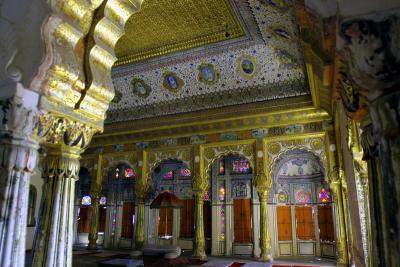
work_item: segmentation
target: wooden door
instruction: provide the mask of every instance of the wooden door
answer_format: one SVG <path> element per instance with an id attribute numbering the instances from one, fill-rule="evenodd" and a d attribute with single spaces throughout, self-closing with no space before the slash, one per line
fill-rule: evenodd
<path id="1" fill-rule="evenodd" d="M 252 243 L 252 236 L 251 215 L 251 199 L 234 199 L 234 242 L 248 243 Z"/>
<path id="2" fill-rule="evenodd" d="M 315 233 L 312 207 L 308 206 L 297 206 L 295 207 L 296 229 L 296 236 L 297 240 L 315 240 Z"/>
<path id="3" fill-rule="evenodd" d="M 194 212 L 195 214 L 194 205 L 194 200 L 192 199 L 185 199 L 181 201 L 183 205 L 183 206 L 180 210 L 180 237 L 185 238 L 193 238 L 194 230 Z"/>
<path id="4" fill-rule="evenodd" d="M 132 239 L 133 237 L 133 216 L 135 211 L 134 202 L 125 202 L 123 203 L 122 226 L 121 233 L 121 237 L 129 239 Z"/>
<path id="5" fill-rule="evenodd" d="M 80 207 L 78 226 L 78 233 L 89 233 L 90 230 L 90 226 L 92 218 L 92 207 L 90 206 L 84 206 Z"/>
<path id="6" fill-rule="evenodd" d="M 278 241 L 292 241 L 292 223 L 291 210 L 290 206 L 279 206 L 276 208 L 277 212 L 277 216 L 278 236 Z"/>
<path id="7" fill-rule="evenodd" d="M 323 241 L 330 241 L 330 242 L 334 241 L 334 234 L 333 221 L 332 208 L 330 204 L 326 204 L 328 205 L 322 205 L 318 206 L 318 221 L 320 236 L 320 240 Z"/>
<path id="8" fill-rule="evenodd" d="M 212 213 L 211 202 L 209 201 L 204 201 L 203 204 L 203 216 L 204 230 L 204 234 L 205 238 L 210 238 L 211 240 L 212 226 Z"/>
<path id="9" fill-rule="evenodd" d="M 100 206 L 99 209 L 99 217 L 98 232 L 105 232 L 106 223 L 107 209 L 106 210 L 105 206 Z"/>

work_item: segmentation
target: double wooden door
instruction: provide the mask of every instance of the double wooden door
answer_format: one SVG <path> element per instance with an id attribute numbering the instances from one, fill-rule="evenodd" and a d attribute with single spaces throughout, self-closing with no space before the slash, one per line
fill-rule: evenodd
<path id="1" fill-rule="evenodd" d="M 333 219 L 331 204 L 325 205 L 293 205 L 277 206 L 276 209 L 278 231 L 277 232 L 278 246 L 279 256 L 319 256 L 334 257 L 335 253 Z"/>

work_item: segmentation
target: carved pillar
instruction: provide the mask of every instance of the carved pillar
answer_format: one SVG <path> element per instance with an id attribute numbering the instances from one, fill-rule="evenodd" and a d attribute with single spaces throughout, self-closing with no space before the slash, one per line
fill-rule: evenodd
<path id="1" fill-rule="evenodd" d="M 193 248 L 193 256 L 202 259 L 206 259 L 205 246 L 204 226 L 203 209 L 203 201 L 204 195 L 209 186 L 208 181 L 204 174 L 204 168 L 205 168 L 203 159 L 204 157 L 204 149 L 198 145 L 193 148 L 193 168 L 192 189 L 194 194 L 195 200 L 195 228 Z"/>
<path id="2" fill-rule="evenodd" d="M 341 178 L 344 174 L 343 175 L 343 170 L 334 169 L 331 173 L 329 179 L 330 189 L 334 197 L 334 202 L 338 212 L 339 220 L 339 229 L 337 229 L 337 252 L 338 256 L 337 259 L 337 263 L 343 266 L 348 266 L 349 262 L 348 253 L 347 242 L 346 225 L 344 205 L 342 191 Z"/>
<path id="3" fill-rule="evenodd" d="M 75 182 L 78 178 L 79 170 L 80 166 L 79 161 L 81 150 L 74 148 L 50 147 L 44 160 L 44 169 L 43 173 L 45 182 L 42 200 L 42 209 L 36 235 L 37 237 L 34 255 L 33 266 L 72 266 L 72 255 L 74 204 Z"/>
<path id="4" fill-rule="evenodd" d="M 205 249 L 204 223 L 203 218 L 203 203 L 204 191 L 196 191 L 195 193 L 194 191 L 195 201 L 195 229 L 194 242 L 193 255 L 194 257 L 198 257 L 202 259 L 206 258 Z"/>
<path id="5" fill-rule="evenodd" d="M 92 180 L 91 189 L 91 198 L 93 199 L 92 208 L 92 216 L 90 229 L 89 236 L 89 243 L 87 249 L 90 250 L 96 250 L 98 249 L 97 244 L 98 235 L 99 213 L 99 203 L 101 195 L 102 175 L 102 155 L 101 153 L 98 157 L 97 162 L 97 170 L 96 177 L 93 182 Z"/>
<path id="6" fill-rule="evenodd" d="M 84 149 L 89 143 L 93 135 L 96 130 L 81 123 L 47 113 L 40 116 L 39 127 L 39 135 L 44 143 L 43 171 L 42 173 L 45 180 L 43 188 L 41 208 L 39 216 L 40 220 L 37 226 L 35 234 L 36 238 L 34 250 L 33 266 L 72 266 L 73 225 L 74 211 L 75 183 L 78 177 L 80 167 L 79 158 Z"/>
<path id="7" fill-rule="evenodd" d="M 138 164 L 141 168 L 141 174 L 139 178 L 135 184 L 136 206 L 137 205 L 136 213 L 135 238 L 135 243 L 134 247 L 135 251 L 140 251 L 144 245 L 145 239 L 145 201 L 149 186 L 148 177 L 147 160 L 148 162 L 148 153 L 145 151 L 141 152 L 138 152 L 137 156 L 138 160 Z M 138 255 L 137 253 L 131 255 Z"/>
<path id="8" fill-rule="evenodd" d="M 259 197 L 260 207 L 260 247 L 261 251 L 260 260 L 263 261 L 272 261 L 271 250 L 271 238 L 269 230 L 268 203 L 268 198 L 272 184 L 272 180 L 263 174 L 258 174 L 255 178 L 254 184 L 256 185 L 256 189 Z"/>
<path id="9" fill-rule="evenodd" d="M 135 250 L 141 250 L 144 244 L 145 234 L 144 228 L 145 210 L 145 198 L 143 197 L 136 197 L 137 209 L 136 219 L 135 236 Z"/>
<path id="10" fill-rule="evenodd" d="M 91 192 L 92 204 L 92 215 L 90 229 L 88 239 L 89 239 L 89 243 L 87 247 L 88 250 L 96 250 L 98 249 L 97 245 L 98 233 L 99 213 L 99 201 L 101 196 L 100 192 L 93 191 Z"/>
<path id="11" fill-rule="evenodd" d="M 37 110 L 38 96 L 36 93 L 24 89 L 18 84 L 16 88 L 7 92 L 6 88 L 1 88 L 2 94 L 10 93 L 8 98 L 0 100 L 0 266 L 10 267 L 11 266 L 24 266 L 25 254 L 25 244 L 28 200 L 30 177 L 36 166 L 38 143 L 33 134 L 33 132 L 37 124 L 38 114 Z"/>
<path id="12" fill-rule="evenodd" d="M 350 75 L 355 91 L 360 98 L 368 107 L 369 114 L 363 121 L 363 142 L 364 158 L 368 163 L 370 199 L 371 225 L 376 225 L 371 231 L 373 243 L 373 266 L 395 266 L 398 262 L 398 255 L 400 255 L 400 157 L 400 73 L 400 56 L 398 46 L 398 41 L 400 34 L 400 13 L 395 10 L 390 12 L 355 18 L 342 22 L 340 30 L 344 45 L 341 51 L 348 62 Z"/>

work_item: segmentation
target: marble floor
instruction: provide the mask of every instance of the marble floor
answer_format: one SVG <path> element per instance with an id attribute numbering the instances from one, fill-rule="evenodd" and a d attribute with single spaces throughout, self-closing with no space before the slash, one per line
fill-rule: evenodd
<path id="1" fill-rule="evenodd" d="M 167 260 L 160 257 L 153 256 L 135 257 L 130 256 L 130 251 L 126 250 L 121 250 L 117 251 L 113 250 L 106 250 L 90 251 L 79 248 L 74 249 L 73 262 L 73 267 L 92 267 L 103 266 L 102 263 L 109 261 L 120 262 L 124 261 L 134 265 L 124 265 L 127 266 L 135 266 L 134 263 L 139 262 L 143 262 L 144 266 L 149 267 L 177 267 L 190 266 L 219 267 L 302 267 L 321 266 L 326 267 L 336 266 L 335 261 L 316 257 L 287 258 L 276 259 L 271 263 L 262 263 L 253 258 L 227 257 L 208 257 L 206 261 L 191 258 L 190 255 L 185 255 L 186 253 L 176 259 L 171 260 Z M 125 266 L 123 265 L 114 265 L 117 266 Z"/>

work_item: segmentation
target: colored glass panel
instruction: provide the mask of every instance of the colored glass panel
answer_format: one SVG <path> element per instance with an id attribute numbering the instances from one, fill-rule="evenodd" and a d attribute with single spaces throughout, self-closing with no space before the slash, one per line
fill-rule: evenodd
<path id="1" fill-rule="evenodd" d="M 180 175 L 183 177 L 189 177 L 191 176 L 191 172 L 190 169 L 181 169 L 180 171 Z"/>
<path id="2" fill-rule="evenodd" d="M 134 171 L 132 168 L 127 168 L 126 170 L 125 168 L 124 177 L 126 178 L 130 178 L 135 176 L 135 172 Z"/>
<path id="3" fill-rule="evenodd" d="M 303 191 L 299 191 L 296 196 L 297 202 L 300 203 L 309 203 L 310 201 L 310 196 L 307 192 Z"/>
<path id="4" fill-rule="evenodd" d="M 223 240 L 225 239 L 225 187 L 226 186 L 222 185 L 219 190 L 218 195 L 219 193 L 219 199 L 221 203 L 220 208 L 220 239 Z"/>
<path id="5" fill-rule="evenodd" d="M 169 171 L 163 175 L 163 179 L 168 180 L 172 180 L 174 178 L 174 174 L 172 170 L 170 171 Z"/>
<path id="6" fill-rule="evenodd" d="M 116 168 L 115 173 L 115 178 L 118 179 L 119 179 L 119 168 Z"/>
<path id="7" fill-rule="evenodd" d="M 87 206 L 91 205 L 91 197 L 89 196 L 84 196 L 83 198 L 82 196 L 81 204 L 85 206 Z"/>
<path id="8" fill-rule="evenodd" d="M 241 159 L 237 160 L 233 160 L 232 163 L 232 173 L 236 173 L 238 174 L 245 173 L 249 173 L 250 171 L 250 166 L 248 161 L 244 159 Z"/>
<path id="9" fill-rule="evenodd" d="M 319 202 L 326 203 L 330 201 L 330 197 L 329 190 L 324 188 L 321 188 L 320 193 L 319 191 L 318 198 Z"/>
<path id="10" fill-rule="evenodd" d="M 104 196 L 100 198 L 99 203 L 101 205 L 106 205 L 107 199 L 106 201 L 106 196 L 105 198 Z"/>
<path id="11" fill-rule="evenodd" d="M 219 175 L 224 175 L 225 173 L 225 162 L 222 158 L 222 160 L 219 160 Z"/>

